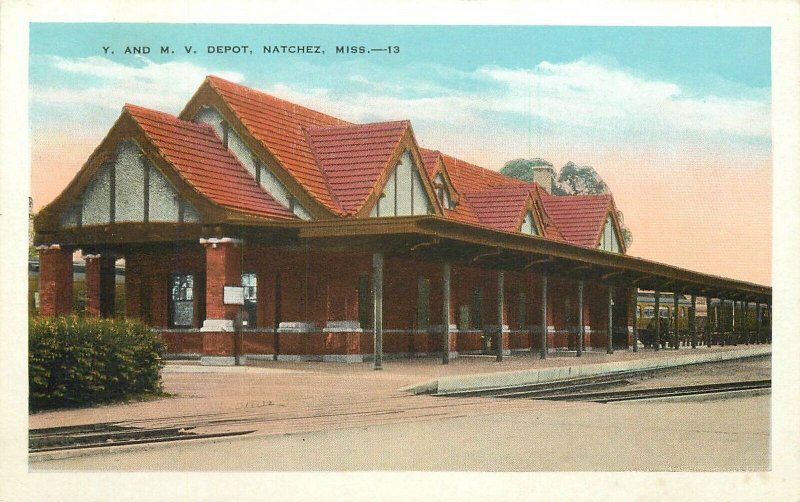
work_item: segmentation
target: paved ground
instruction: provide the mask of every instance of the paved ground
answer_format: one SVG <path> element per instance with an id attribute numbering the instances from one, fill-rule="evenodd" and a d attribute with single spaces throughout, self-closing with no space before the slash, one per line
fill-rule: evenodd
<path id="1" fill-rule="evenodd" d="M 287 448 L 291 451 L 267 457 L 283 459 L 268 466 L 253 456 L 261 449 L 248 447 L 248 462 L 237 466 L 207 462 L 197 468 L 306 468 L 362 468 L 380 465 L 380 461 L 353 452 L 362 445 L 395 444 L 426 465 L 451 465 L 455 468 L 486 470 L 471 459 L 484 458 L 467 448 L 459 456 L 468 457 L 465 464 L 430 455 L 427 445 L 437 445 L 433 450 L 447 452 L 450 445 L 463 446 L 483 444 L 490 451 L 497 451 L 497 445 L 482 442 L 484 437 L 498 436 L 483 430 L 497 430 L 496 422 L 503 422 L 507 442 L 501 450 L 514 452 L 513 443 L 517 441 L 514 431 L 529 439 L 522 441 L 526 446 L 519 451 L 520 459 L 532 454 L 541 463 L 519 463 L 527 469 L 560 469 L 563 464 L 551 455 L 524 449 L 543 442 L 562 452 L 577 450 L 563 449 L 564 443 L 543 438 L 563 438 L 571 444 L 596 437 L 603 440 L 594 447 L 609 443 L 604 434 L 607 423 L 658 424 L 665 413 L 676 413 L 666 421 L 681 430 L 679 406 L 654 412 L 651 418 L 636 417 L 636 413 L 649 413 L 633 404 L 611 407 L 589 403 L 546 403 L 541 401 L 482 398 L 448 398 L 409 395 L 397 389 L 443 375 L 524 369 L 567 364 L 585 364 L 645 357 L 674 357 L 692 350 L 606 354 L 592 354 L 585 357 L 552 357 L 545 361 L 521 355 L 496 364 L 491 358 L 459 358 L 446 367 L 433 359 L 386 361 L 384 371 L 372 371 L 370 364 L 302 363 L 267 363 L 260 367 L 222 368 L 169 364 L 163 373 L 165 390 L 176 397 L 146 402 L 42 413 L 30 416 L 30 428 L 112 422 L 135 426 L 193 426 L 198 433 L 255 430 L 242 444 L 234 441 L 215 443 L 235 450 L 245 444 L 262 444 L 271 451 Z M 733 468 L 730 459 L 739 458 L 738 469 L 765 467 L 765 450 L 758 441 L 768 435 L 768 402 L 762 398 L 747 404 L 756 406 L 747 422 L 757 428 L 738 431 L 758 444 L 736 437 L 735 444 L 753 446 L 739 453 L 724 454 L 726 440 L 734 436 L 716 430 L 737 430 L 730 423 L 710 421 L 714 428 L 709 433 L 721 442 L 714 449 L 724 453 L 713 466 Z M 769 378 L 769 358 L 672 369 L 663 376 L 665 382 L 686 384 Z M 38 461 L 43 457 L 32 457 L 33 469 L 82 468 L 101 465 L 133 468 L 119 457 L 119 463 L 92 464 L 90 460 L 76 459 L 77 464 Z M 350 463 L 332 465 L 323 453 L 327 450 L 354 453 Z M 586 423 L 601 424 L 583 434 L 571 420 L 581 416 Z M 294 450 L 293 440 L 310 441 L 324 445 L 319 448 Z M 546 435 L 530 437 L 523 426 L 534 421 Z M 209 451 L 206 443 L 198 442 L 174 447 Z M 495 462 L 513 470 L 515 453 Z M 188 469 L 192 467 L 170 460 L 164 469 Z M 676 462 L 674 466 L 692 466 L 703 470 L 703 462 Z M 715 414 L 732 412 L 719 403 L 703 409 L 716 409 Z M 261 437 L 292 433 L 282 439 Z M 606 416 L 607 410 L 631 410 Z M 691 437 L 698 439 L 704 429 L 698 428 Z M 404 468 L 400 462 L 382 468 Z M 640 380 L 633 385 L 649 385 L 650 380 Z M 574 469 L 587 469 L 586 465 L 574 465 Z M 307 452 L 293 460 L 292 454 Z M 564 414 L 565 408 L 577 411 Z M 155 451 L 174 446 L 159 446 Z M 739 410 L 728 415 L 737 417 Z M 615 426 L 615 430 L 630 430 Z"/>
<path id="2" fill-rule="evenodd" d="M 732 471 L 769 469 L 769 396 L 760 396 L 677 403 L 661 401 L 610 404 L 546 402 L 538 401 L 530 409 L 497 413 L 365 426 L 292 434 L 249 437 L 210 442 L 173 443 L 169 445 L 37 463 L 31 466 L 36 470 L 266 470 L 273 471 L 288 470 L 523 471 Z"/>

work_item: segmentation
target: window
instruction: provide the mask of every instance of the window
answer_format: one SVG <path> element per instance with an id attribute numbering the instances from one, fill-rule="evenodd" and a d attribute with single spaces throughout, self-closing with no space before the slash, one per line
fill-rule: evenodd
<path id="1" fill-rule="evenodd" d="M 459 308 L 458 329 L 461 331 L 468 331 L 470 328 L 470 305 L 461 305 Z"/>
<path id="2" fill-rule="evenodd" d="M 192 327 L 194 323 L 193 274 L 175 273 L 172 276 L 170 300 L 170 325 L 173 327 Z"/>
<path id="3" fill-rule="evenodd" d="M 246 327 L 257 327 L 257 275 L 254 273 L 243 273 L 241 277 L 242 284 L 244 295 L 244 300 L 243 311 L 246 315 Z"/>
<path id="4" fill-rule="evenodd" d="M 572 324 L 572 306 L 570 298 L 565 298 L 564 303 L 564 313 L 565 311 L 564 328 L 569 330 Z"/>
<path id="5" fill-rule="evenodd" d="M 527 305 L 525 292 L 519 292 L 519 315 L 518 328 L 522 330 L 527 328 Z"/>
<path id="6" fill-rule="evenodd" d="M 423 330 L 427 329 L 429 325 L 429 320 L 430 314 L 429 310 L 430 296 L 430 280 L 426 278 L 418 278 L 418 294 L 417 317 L 417 328 Z"/>
<path id="7" fill-rule="evenodd" d="M 620 253 L 620 247 L 617 239 L 612 217 L 608 214 L 598 246 L 599 249 L 616 253 Z"/>
<path id="8" fill-rule="evenodd" d="M 439 201 L 442 206 L 448 209 L 454 209 L 454 205 L 450 194 L 447 188 L 444 177 L 441 173 L 438 173 L 434 180 L 434 184 L 436 188 L 437 197 Z"/>
<path id="9" fill-rule="evenodd" d="M 471 324 L 471 329 L 482 329 L 483 325 L 482 320 L 482 305 L 483 287 L 475 287 L 473 290 L 472 307 L 472 311 L 470 312 Z"/>
<path id="10" fill-rule="evenodd" d="M 520 232 L 530 235 L 539 235 L 532 212 L 528 211 L 521 225 Z"/>
<path id="11" fill-rule="evenodd" d="M 358 307 L 359 323 L 361 329 L 367 329 L 371 327 L 371 307 L 372 307 L 370 291 L 370 277 L 368 273 L 359 273 Z"/>

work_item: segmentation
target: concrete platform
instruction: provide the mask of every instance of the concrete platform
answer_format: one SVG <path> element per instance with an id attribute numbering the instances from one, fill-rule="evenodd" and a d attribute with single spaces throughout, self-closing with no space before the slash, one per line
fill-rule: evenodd
<path id="1" fill-rule="evenodd" d="M 432 394 L 520 386 L 588 376 L 607 375 L 629 371 L 661 369 L 689 365 L 771 355 L 771 346 L 762 346 L 728 351 L 680 353 L 672 357 L 644 358 L 593 364 L 584 364 L 566 365 L 518 371 L 444 376 L 424 383 L 406 387 L 401 390 L 415 394 Z"/>

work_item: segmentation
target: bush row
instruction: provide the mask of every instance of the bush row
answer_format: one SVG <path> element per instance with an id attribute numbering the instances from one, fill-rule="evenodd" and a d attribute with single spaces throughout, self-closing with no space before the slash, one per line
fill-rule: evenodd
<path id="1" fill-rule="evenodd" d="M 61 407 L 72 407 L 119 400 L 143 394 L 161 392 L 160 369 L 164 345 L 159 336 L 139 321 L 104 319 L 76 316 L 58 316 L 54 317 L 32 317 L 29 323 L 29 398 L 31 411 Z"/>

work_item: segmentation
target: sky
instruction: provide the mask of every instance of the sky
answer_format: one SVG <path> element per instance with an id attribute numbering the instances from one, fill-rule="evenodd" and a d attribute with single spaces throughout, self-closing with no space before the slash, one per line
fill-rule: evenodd
<path id="1" fill-rule="evenodd" d="M 354 122 L 409 119 L 419 143 L 491 169 L 499 169 L 508 159 L 542 157 L 559 168 L 569 161 L 594 167 L 608 184 L 634 238 L 629 254 L 694 270 L 770 285 L 772 178 L 770 28 L 725 27 L 422 26 L 123 24 L 33 24 L 30 28 L 30 129 L 32 141 L 32 196 L 38 209 L 63 190 L 105 135 L 126 102 L 177 114 L 208 74 L 214 74 Z M 263 46 L 320 46 L 320 54 L 264 54 Z M 336 54 L 336 46 L 393 49 L 351 54 Z M 209 53 L 209 46 L 249 47 L 238 53 Z M 150 47 L 148 54 L 125 54 L 125 47 Z"/>

